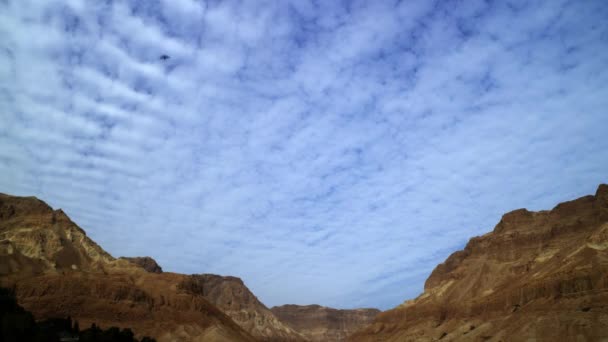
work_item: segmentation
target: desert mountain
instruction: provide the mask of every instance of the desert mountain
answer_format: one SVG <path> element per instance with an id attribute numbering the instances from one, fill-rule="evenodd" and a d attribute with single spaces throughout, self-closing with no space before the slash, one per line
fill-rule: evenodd
<path id="1" fill-rule="evenodd" d="M 316 342 L 328 342 L 343 341 L 348 336 L 370 324 L 380 311 L 376 309 L 364 309 L 342 310 L 315 305 L 300 306 L 298 305 L 284 305 L 271 308 L 271 311 L 282 321 L 287 323 L 293 328 L 305 336 L 308 340 Z"/>
<path id="2" fill-rule="evenodd" d="M 229 276 L 222 276 L 210 274 L 190 275 L 178 284 L 179 288 L 189 293 L 201 295 L 228 315 L 237 323 L 255 337 L 269 341 L 305 341 L 304 337 L 287 325 L 282 322 L 248 289 L 240 278 Z"/>
<path id="3" fill-rule="evenodd" d="M 18 302 L 38 319 L 70 316 L 79 321 L 82 328 L 94 323 L 102 327 L 112 326 L 132 328 L 138 336 L 149 335 L 160 341 L 239 341 L 270 340 L 287 337 L 292 333 L 295 341 L 300 336 L 281 323 L 268 311 L 269 316 L 260 311 L 247 311 L 251 303 L 260 303 L 256 300 L 241 304 L 243 309 L 241 323 L 249 323 L 245 317 L 250 314 L 252 335 L 237 324 L 227 315 L 206 299 L 196 286 L 198 277 L 172 273 L 156 273 L 162 270 L 152 259 L 115 259 L 94 242 L 60 210 L 54 210 L 45 203 L 33 197 L 18 197 L 0 194 L 0 286 L 14 289 Z M 233 300 L 238 301 L 241 297 L 235 296 Z"/>
<path id="4" fill-rule="evenodd" d="M 241 279 L 233 276 L 222 276 L 211 274 L 201 274 L 199 275 L 190 275 L 177 284 L 178 288 L 194 295 L 199 295 L 213 304 L 234 320 L 239 325 L 255 337 L 265 341 L 305 341 L 304 337 L 281 321 L 249 290 Z M 162 273 L 162 268 L 151 257 L 137 257 L 129 258 L 123 257 L 121 258 L 141 267 L 149 273 Z"/>
<path id="5" fill-rule="evenodd" d="M 471 239 L 463 250 L 454 253 L 435 269 L 427 280 L 423 294 L 394 309 L 381 313 L 372 325 L 350 337 L 353 341 L 608 341 L 608 185 L 600 185 L 595 196 L 587 196 L 558 205 L 550 211 L 531 212 L 522 208 L 505 214 L 492 232 Z"/>

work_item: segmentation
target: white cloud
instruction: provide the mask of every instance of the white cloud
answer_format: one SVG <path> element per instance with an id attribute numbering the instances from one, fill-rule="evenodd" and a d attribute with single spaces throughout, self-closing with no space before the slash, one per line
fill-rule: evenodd
<path id="1" fill-rule="evenodd" d="M 347 9 L 336 3 L 270 3 L 253 7 L 228 1 L 217 4 L 189 0 L 87 5 L 82 2 L 0 2 L 0 192 L 35 195 L 68 212 L 97 242 L 116 255 L 153 255 L 167 270 L 191 273 L 210 272 L 240 276 L 266 304 L 311 303 L 340 307 L 373 306 L 388 308 L 416 295 L 433 267 L 472 236 L 489 231 L 503 212 L 517 208 L 546 209 L 558 202 L 593 192 L 598 182 L 606 182 L 608 147 L 605 136 L 608 81 L 605 14 L 608 8 L 603 2 L 558 3 L 549 1 L 514 8 L 471 1 L 451 8 L 425 1 L 401 3 L 397 9 L 381 4 L 351 3 Z M 172 56 L 165 62 L 158 58 L 162 53 Z"/>

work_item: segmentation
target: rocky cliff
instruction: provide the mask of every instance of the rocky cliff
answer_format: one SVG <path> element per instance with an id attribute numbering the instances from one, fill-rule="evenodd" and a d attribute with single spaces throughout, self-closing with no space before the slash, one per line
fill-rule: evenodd
<path id="1" fill-rule="evenodd" d="M 191 275 L 178 284 L 179 288 L 189 293 L 201 295 L 219 308 L 243 328 L 259 339 L 266 341 L 302 341 L 306 339 L 293 329 L 281 321 L 248 289 L 240 278 L 229 276 L 222 276 L 210 274 L 202 274 L 200 275 Z"/>
<path id="2" fill-rule="evenodd" d="M 190 276 L 171 273 L 154 273 L 161 270 L 145 259 L 127 260 L 114 258 L 86 236 L 85 232 L 74 223 L 60 210 L 54 210 L 45 203 L 33 197 L 18 197 L 0 194 L 0 286 L 14 289 L 19 303 L 40 319 L 70 315 L 84 327 L 94 322 L 102 327 L 106 326 L 130 327 L 139 335 L 149 335 L 161 341 L 252 341 L 257 340 L 202 295 L 179 285 L 192 281 Z M 258 329 L 263 329 L 264 322 L 260 322 Z"/>
<path id="3" fill-rule="evenodd" d="M 594 196 L 587 196 L 558 205 L 550 211 L 533 212 L 521 209 L 505 214 L 492 232 L 471 239 L 464 249 L 454 253 L 432 272 L 425 284 L 424 293 L 414 300 L 408 301 L 396 308 L 380 314 L 373 324 L 350 337 L 352 341 L 608 341 L 608 185 L 601 185 Z"/>
<path id="4" fill-rule="evenodd" d="M 322 342 L 342 341 L 348 336 L 371 323 L 380 311 L 376 309 L 364 309 L 342 310 L 315 305 L 302 306 L 296 305 L 285 305 L 271 308 L 271 310 L 278 318 L 287 323 L 293 328 L 304 335 L 308 340 Z"/>
<path id="5" fill-rule="evenodd" d="M 67 270 L 82 270 L 93 269 L 100 265 L 107 264 L 115 260 L 93 241 L 87 237 L 84 231 L 71 221 L 67 215 L 61 210 L 53 210 L 45 203 L 33 197 L 16 197 L 0 194 L 0 261 L 0 276 L 18 274 L 22 276 L 36 274 L 46 271 L 60 272 Z"/>

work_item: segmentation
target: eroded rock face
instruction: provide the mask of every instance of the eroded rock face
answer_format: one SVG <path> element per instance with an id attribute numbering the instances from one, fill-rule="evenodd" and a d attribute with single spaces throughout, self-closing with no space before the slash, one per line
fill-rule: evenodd
<path id="1" fill-rule="evenodd" d="M 338 341 L 342 341 L 348 336 L 370 324 L 380 312 L 378 309 L 364 309 L 342 310 L 315 305 L 302 306 L 296 305 L 284 305 L 271 308 L 271 310 L 278 318 L 287 323 L 296 330 L 301 333 L 310 341 L 324 341 L 329 342 Z"/>
<path id="2" fill-rule="evenodd" d="M 236 322 L 255 337 L 265 341 L 302 341 L 306 339 L 293 329 L 281 321 L 248 289 L 240 278 L 229 276 L 222 276 L 211 274 L 190 275 L 177 286 L 186 292 L 201 295 L 228 315 Z"/>
<path id="3" fill-rule="evenodd" d="M 31 275 L 51 270 L 59 272 L 63 270 L 88 269 L 97 267 L 96 265 L 112 262 L 114 258 L 86 236 L 85 232 L 70 220 L 68 216 L 61 210 L 54 210 L 45 203 L 33 197 L 16 197 L 0 194 L 0 262 L 0 276 L 12 274 Z"/>
<path id="4" fill-rule="evenodd" d="M 153 273 L 162 273 L 163 271 L 159 264 L 152 258 L 147 256 L 145 257 L 123 257 L 119 258 L 130 262 L 141 267 L 148 272 Z"/>
<path id="5" fill-rule="evenodd" d="M 394 309 L 380 314 L 373 324 L 350 337 L 352 341 L 515 341 L 596 341 L 608 339 L 608 186 L 601 185 L 594 196 L 586 196 L 576 200 L 559 204 L 551 211 L 532 212 L 522 209 L 505 214 L 492 232 L 471 239 L 464 249 L 453 254 L 433 271 L 426 282 L 424 293 Z"/>
<path id="6" fill-rule="evenodd" d="M 86 236 L 85 232 L 74 223 L 60 210 L 54 210 L 43 202 L 33 197 L 17 197 L 0 194 L 0 286 L 14 288 L 19 304 L 34 314 L 37 319 L 70 316 L 79 321 L 82 328 L 94 322 L 102 327 L 114 326 L 131 328 L 139 336 L 146 335 L 154 337 L 160 342 L 168 341 L 255 341 L 253 337 L 201 295 L 180 289 L 177 285 L 190 278 L 186 275 L 166 273 L 151 273 L 127 260 L 114 258 Z"/>

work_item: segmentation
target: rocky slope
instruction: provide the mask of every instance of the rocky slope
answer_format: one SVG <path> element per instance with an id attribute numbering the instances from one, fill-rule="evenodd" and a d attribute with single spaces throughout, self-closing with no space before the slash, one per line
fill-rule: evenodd
<path id="1" fill-rule="evenodd" d="M 47 270 L 58 272 L 68 270 L 80 270 L 93 269 L 101 265 L 111 263 L 114 259 L 93 241 L 86 236 L 85 232 L 72 222 L 62 210 L 53 210 L 45 203 L 33 197 L 16 197 L 0 194 L 0 257 L 3 262 L 0 265 L 0 276 L 12 274 L 26 275 L 37 274 Z"/>
<path id="2" fill-rule="evenodd" d="M 342 341 L 348 336 L 370 324 L 380 312 L 378 309 L 364 309 L 342 310 L 315 305 L 302 306 L 296 305 L 285 305 L 271 308 L 271 311 L 281 320 L 287 323 L 293 328 L 304 335 L 308 340 L 321 342 Z"/>
<path id="3" fill-rule="evenodd" d="M 162 273 L 163 271 L 161 267 L 153 258 L 149 257 L 145 256 L 147 257 L 123 257 L 119 258 L 130 262 L 141 267 L 148 272 L 153 273 Z"/>
<path id="4" fill-rule="evenodd" d="M 94 322 L 101 326 L 131 327 L 136 334 L 154 336 L 159 342 L 172 341 L 258 341 L 202 295 L 181 285 L 190 283 L 193 277 L 171 273 L 153 273 L 161 268 L 151 267 L 150 260 L 140 259 L 133 260 L 115 259 L 87 237 L 84 231 L 75 224 L 60 210 L 54 210 L 43 202 L 33 197 L 18 197 L 0 194 L 0 286 L 14 289 L 19 303 L 34 314 L 38 319 L 70 315 L 84 327 Z M 254 332 L 273 330 L 260 321 Z M 252 316 L 257 317 L 253 311 Z"/>
<path id="5" fill-rule="evenodd" d="M 608 341 L 608 185 L 601 185 L 594 196 L 586 196 L 570 202 L 561 203 L 549 211 L 532 212 L 522 209 L 505 214 L 492 232 L 471 239 L 464 250 L 453 253 L 445 262 L 436 267 L 426 282 L 424 294 L 394 309 L 381 313 L 372 325 L 350 337 L 352 341 Z"/>
<path id="6" fill-rule="evenodd" d="M 293 329 L 281 321 L 248 289 L 240 278 L 229 276 L 223 276 L 211 274 L 189 275 L 176 284 L 178 288 L 188 293 L 201 296 L 213 304 L 230 317 L 244 329 L 257 338 L 264 341 L 302 341 L 306 339 Z M 128 261 L 151 273 L 162 273 L 162 268 L 151 257 L 121 257 L 121 259 Z"/>
<path id="7" fill-rule="evenodd" d="M 264 304 L 260 302 L 254 294 L 248 289 L 240 278 L 229 276 L 222 276 L 210 274 L 203 274 L 199 275 L 191 275 L 178 284 L 178 288 L 182 289 L 189 293 L 201 295 L 228 315 L 237 323 L 246 330 L 256 337 L 266 341 L 303 341 L 306 339 L 293 329 L 279 320 Z"/>

